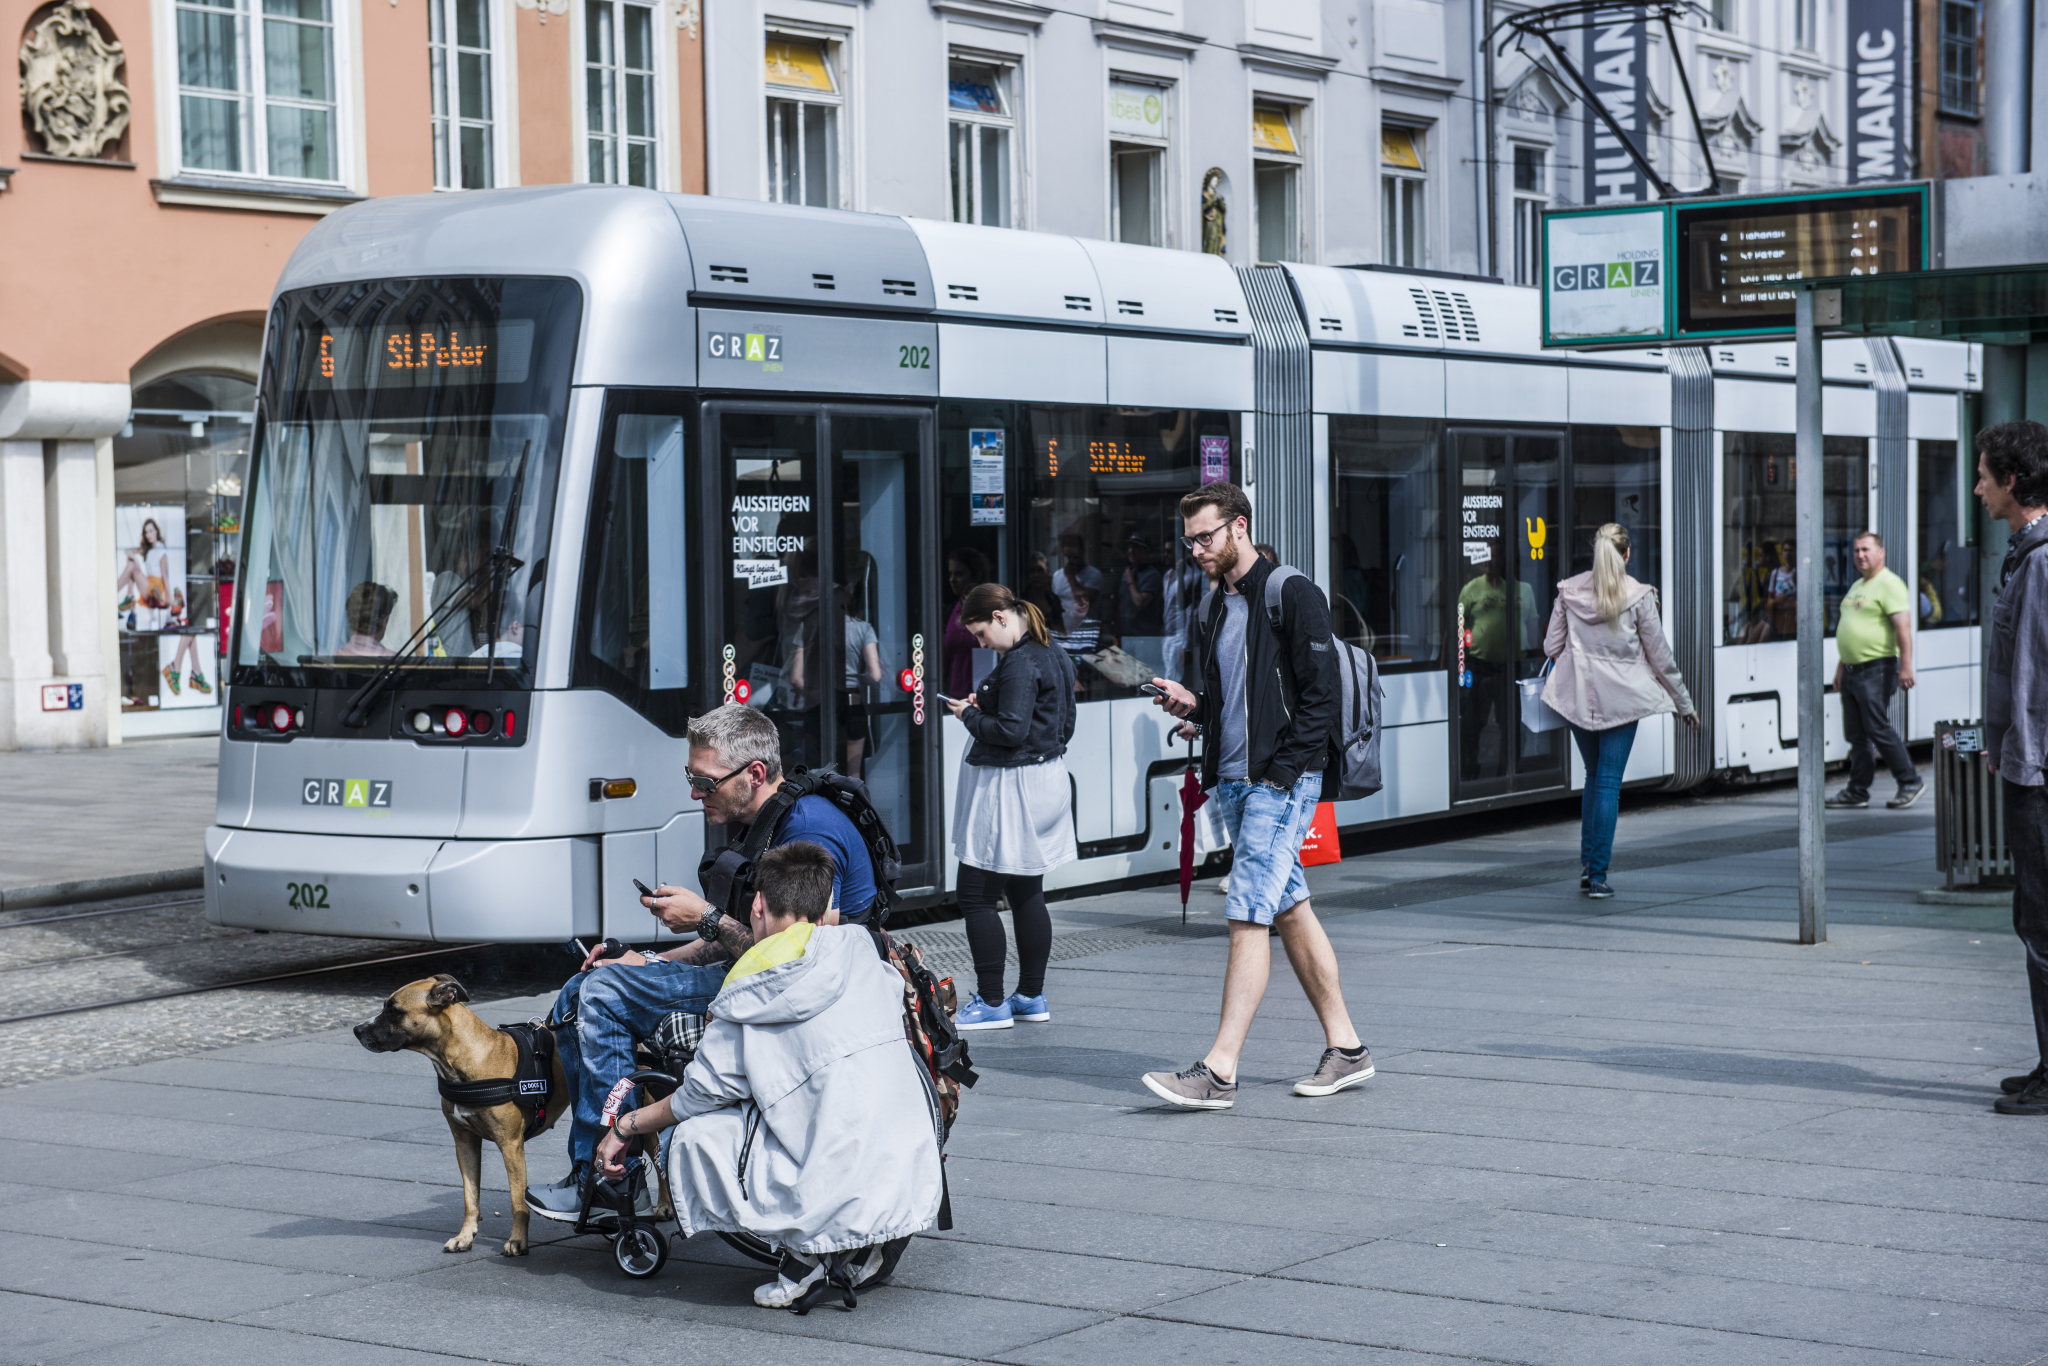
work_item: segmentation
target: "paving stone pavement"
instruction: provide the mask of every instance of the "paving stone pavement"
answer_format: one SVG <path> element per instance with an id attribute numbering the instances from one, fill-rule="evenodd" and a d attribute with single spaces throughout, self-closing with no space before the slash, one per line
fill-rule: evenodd
<path id="1" fill-rule="evenodd" d="M 2032 1065 L 2021 958 L 2005 911 L 1917 906 L 1912 892 L 1933 883 L 1930 812 L 1876 813 L 1830 827 L 1831 941 L 1798 947 L 1790 790 L 1629 810 L 1614 901 L 1585 902 L 1566 868 L 1577 832 L 1554 821 L 1475 820 L 1458 840 L 1376 852 L 1313 872 L 1353 1011 L 1380 1069 L 1365 1087 L 1313 1102 L 1287 1088 L 1314 1065 L 1321 1034 L 1282 957 L 1246 1056 L 1236 1109 L 1186 1114 L 1155 1106 L 1136 1075 L 1198 1057 L 1213 1029 L 1224 948 L 1214 890 L 1198 885 L 1186 933 L 1171 889 L 1057 903 L 1061 940 L 1098 949 L 1053 964 L 1053 1023 L 972 1036 L 981 1082 L 965 1099 L 948 1163 L 958 1227 L 915 1240 L 891 1286 L 801 1319 L 750 1305 L 761 1272 L 706 1236 L 688 1242 L 649 1283 L 622 1277 L 603 1244 L 539 1224 L 529 1257 L 494 1255 L 509 1222 L 496 1155 L 487 1155 L 484 1231 L 468 1255 L 439 1251 L 460 1220 L 459 1179 L 423 1060 L 365 1053 L 343 1029 L 324 1029 L 131 1066 L 81 1043 L 72 1075 L 0 1093 L 0 1362 L 578 1360 L 1087 1363 L 1736 1363 L 2036 1362 L 2048 1353 L 2047 1123 L 1992 1114 L 1997 1077 Z M 912 932 L 963 970 L 957 926 Z M 535 1145 L 541 1180 L 563 1170 L 560 1129 Z M 525 1018 L 544 1004 L 522 996 L 484 1006 L 487 1019 Z"/>
<path id="2" fill-rule="evenodd" d="M 198 867 L 203 859 L 203 837 L 215 815 L 219 738 L 206 736 L 139 740 L 101 749 L 48 752 L 0 752 L 0 874 L 0 889 Z"/>

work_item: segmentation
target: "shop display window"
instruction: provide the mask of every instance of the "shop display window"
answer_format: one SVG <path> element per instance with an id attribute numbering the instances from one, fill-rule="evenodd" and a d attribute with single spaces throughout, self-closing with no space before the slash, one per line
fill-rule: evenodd
<path id="1" fill-rule="evenodd" d="M 188 372 L 136 389 L 131 422 L 114 441 L 116 592 L 120 693 L 123 712 L 158 712 L 217 707 L 227 627 L 233 600 L 244 482 L 253 426 L 255 384 L 240 377 Z"/>
<path id="2" fill-rule="evenodd" d="M 1724 641 L 1730 645 L 1796 638 L 1796 437 L 1786 433 L 1724 433 Z M 1823 600 L 1827 634 L 1833 635 L 1841 601 L 1854 577 L 1852 541 L 1869 527 L 1869 441 L 1862 437 L 1825 436 L 1824 445 Z"/>

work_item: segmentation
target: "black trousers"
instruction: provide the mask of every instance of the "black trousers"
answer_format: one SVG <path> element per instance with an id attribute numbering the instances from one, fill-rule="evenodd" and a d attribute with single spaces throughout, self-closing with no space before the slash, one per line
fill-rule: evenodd
<path id="1" fill-rule="evenodd" d="M 1911 787 L 1921 780 L 1889 710 L 1898 688 L 1898 662 L 1895 657 L 1843 667 L 1841 690 L 1845 738 L 1849 745 L 1850 776 L 1846 791 L 1867 797 L 1875 774 L 1875 756 L 1882 756 L 1888 769 L 1901 787 Z"/>
<path id="2" fill-rule="evenodd" d="M 2034 1024 L 2041 1061 L 2048 1064 L 2048 786 L 2027 786 L 2005 781 L 2003 787 L 2007 841 L 2012 853 L 2016 883 L 2013 901 L 2015 931 L 2025 948 Z"/>
<path id="3" fill-rule="evenodd" d="M 966 931 L 976 970 L 978 992 L 985 1003 L 996 1005 L 1008 998 L 1003 989 L 1006 941 L 996 902 L 1002 893 L 1009 897 L 1020 971 L 1017 994 L 1034 997 L 1042 994 L 1052 942 L 1050 919 L 1043 893 L 1043 876 L 1003 875 L 962 863 L 958 871 L 958 888 Z"/>

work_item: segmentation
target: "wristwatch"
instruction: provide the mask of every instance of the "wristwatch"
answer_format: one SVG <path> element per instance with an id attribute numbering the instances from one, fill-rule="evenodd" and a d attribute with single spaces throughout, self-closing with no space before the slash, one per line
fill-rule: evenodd
<path id="1" fill-rule="evenodd" d="M 723 910 L 713 908 L 702 917 L 697 931 L 701 939 L 715 941 L 719 929 L 725 917 Z"/>

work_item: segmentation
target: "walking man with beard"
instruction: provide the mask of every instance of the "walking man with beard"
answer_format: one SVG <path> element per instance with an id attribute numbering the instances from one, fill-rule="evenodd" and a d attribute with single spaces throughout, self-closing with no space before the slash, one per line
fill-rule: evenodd
<path id="1" fill-rule="evenodd" d="M 1219 803 L 1235 852 L 1225 913 L 1231 934 L 1219 1029 L 1209 1053 L 1184 1071 L 1147 1073 L 1143 1084 L 1167 1103 L 1194 1109 L 1229 1109 L 1237 1093 L 1239 1057 L 1270 978 L 1270 927 L 1276 927 L 1290 963 L 1321 1021 L 1327 1045 L 1313 1074 L 1293 1085 L 1297 1096 L 1326 1096 L 1374 1076 L 1372 1057 L 1358 1037 L 1342 997 L 1334 951 L 1312 910 L 1300 856 L 1320 795 L 1342 695 L 1327 601 L 1311 579 L 1298 574 L 1283 580 L 1277 629 L 1266 608 L 1266 582 L 1277 567 L 1257 553 L 1250 532 L 1251 503 L 1237 486 L 1217 481 L 1182 498 L 1183 544 L 1213 585 L 1195 620 L 1193 678 L 1199 694 L 1169 678 L 1153 678 L 1157 704 L 1184 721 L 1183 738 L 1204 734 L 1202 785 Z"/>

